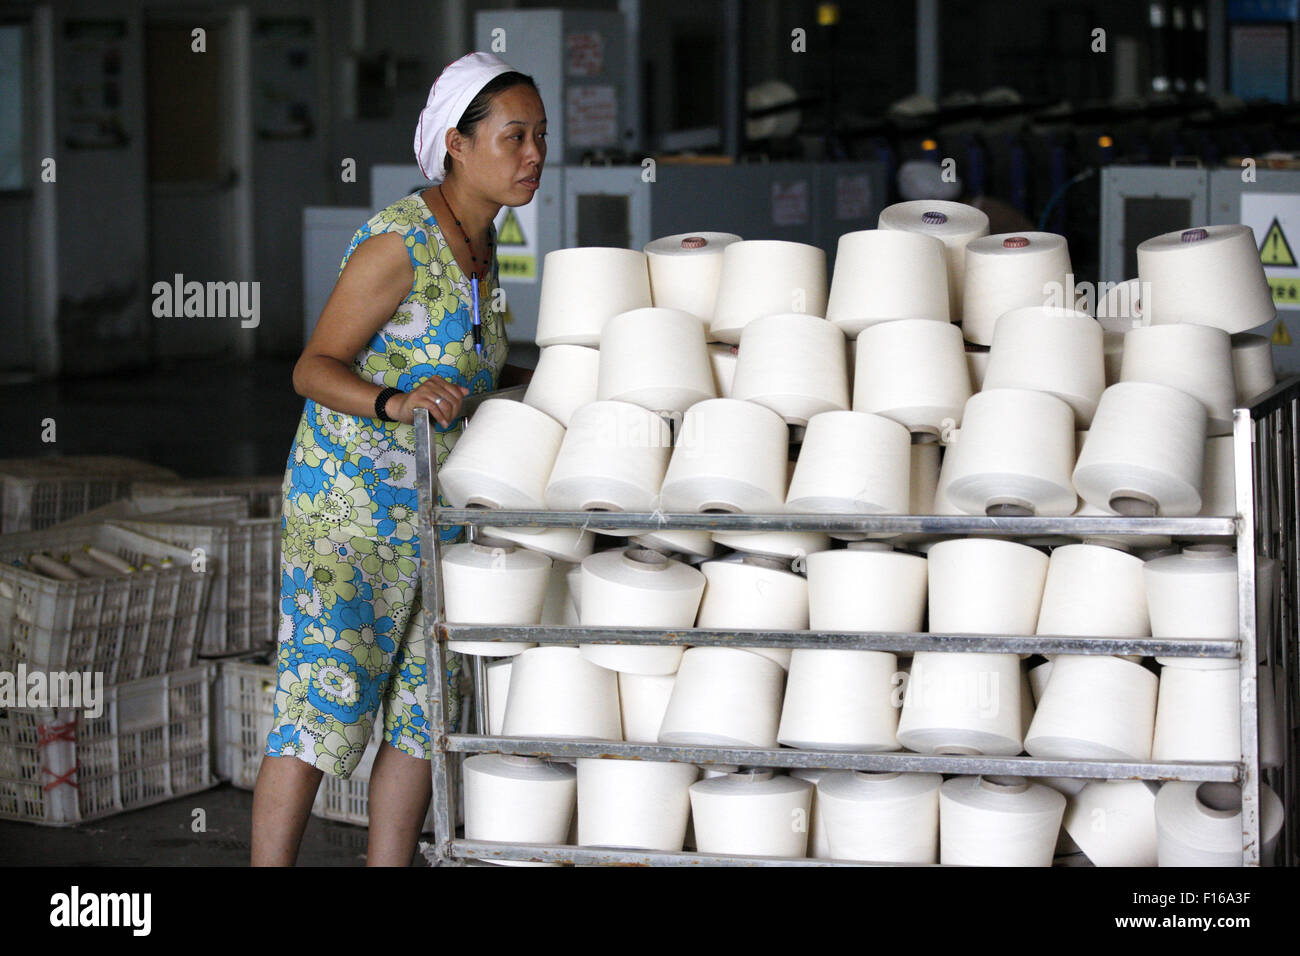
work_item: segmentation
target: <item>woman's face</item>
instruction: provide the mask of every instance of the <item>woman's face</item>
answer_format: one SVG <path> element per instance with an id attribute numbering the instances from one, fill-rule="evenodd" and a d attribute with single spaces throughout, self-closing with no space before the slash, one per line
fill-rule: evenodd
<path id="1" fill-rule="evenodd" d="M 471 141 L 461 140 L 465 147 L 462 169 L 456 171 L 466 173 L 471 185 L 502 206 L 521 206 L 530 202 L 539 185 L 547 150 L 545 138 L 547 123 L 544 107 L 538 94 L 533 88 L 521 85 L 504 90 L 493 98 L 490 112 L 479 124 Z"/>

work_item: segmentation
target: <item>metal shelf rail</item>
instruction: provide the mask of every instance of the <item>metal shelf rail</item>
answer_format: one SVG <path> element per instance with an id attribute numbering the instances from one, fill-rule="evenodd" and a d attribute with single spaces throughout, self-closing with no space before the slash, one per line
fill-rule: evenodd
<path id="1" fill-rule="evenodd" d="M 446 674 L 447 640 L 524 641 L 540 644 L 613 643 L 804 647 L 872 650 L 1043 653 L 1201 657 L 1238 660 L 1240 668 L 1241 756 L 1236 762 L 1136 762 L 805 750 L 674 746 L 608 741 L 592 742 L 488 735 L 486 689 L 481 658 L 474 658 L 476 734 L 450 733 L 442 680 L 428 680 L 435 839 L 423 852 L 434 866 L 475 860 L 648 865 L 859 865 L 863 862 L 759 857 L 458 840 L 453 823 L 457 797 L 449 764 L 456 754 L 491 752 L 553 758 L 641 759 L 709 764 L 939 773 L 1234 782 L 1242 787 L 1242 865 L 1259 865 L 1261 856 L 1257 693 L 1256 550 L 1280 562 L 1282 600 L 1276 605 L 1267 662 L 1284 667 L 1286 693 L 1279 695 L 1285 729 L 1284 766 L 1269 773 L 1288 810 L 1296 806 L 1296 694 L 1297 548 L 1300 530 L 1296 483 L 1300 379 L 1290 379 L 1234 414 L 1233 432 L 1237 514 L 1236 518 L 1031 517 L 613 513 L 456 509 L 439 507 L 429 419 L 426 410 L 417 410 L 415 429 L 421 541 L 434 544 L 421 550 L 421 572 L 430 674 Z M 781 531 L 860 531 L 1023 536 L 1096 534 L 1159 535 L 1236 538 L 1239 637 L 1225 640 L 1099 639 L 1060 636 L 580 627 L 465 625 L 446 622 L 441 562 L 442 547 L 435 526 L 503 526 Z M 1279 845 L 1283 863 L 1297 862 L 1297 827 L 1288 821 Z M 466 416 L 484 399 L 508 396 L 492 392 L 465 400 Z"/>

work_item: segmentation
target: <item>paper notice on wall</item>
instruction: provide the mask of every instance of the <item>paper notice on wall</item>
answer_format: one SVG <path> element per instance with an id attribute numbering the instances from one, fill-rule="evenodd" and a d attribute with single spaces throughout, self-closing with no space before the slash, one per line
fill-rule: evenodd
<path id="1" fill-rule="evenodd" d="M 583 148 L 616 146 L 618 142 L 618 118 L 617 95 L 614 87 L 602 85 L 570 86 L 566 94 L 566 138 L 568 146 Z"/>
<path id="2" fill-rule="evenodd" d="M 836 220 L 853 220 L 866 218 L 870 215 L 872 190 L 870 177 L 865 174 L 836 175 L 836 195 L 835 216 Z"/>
<path id="3" fill-rule="evenodd" d="M 1300 206 L 1300 195 L 1285 193 L 1266 193 L 1242 192 L 1240 212 L 1241 222 L 1252 228 L 1262 264 L 1271 289 L 1275 307 L 1279 309 L 1300 309 Z"/>
<path id="4" fill-rule="evenodd" d="M 808 224 L 810 216 L 810 188 L 807 180 L 797 180 L 789 183 L 773 182 L 771 200 L 773 224 L 777 226 L 795 226 Z"/>
<path id="5" fill-rule="evenodd" d="M 565 38 L 566 60 L 566 74 L 571 77 L 592 77 L 599 76 L 603 69 L 604 37 L 598 31 L 568 33 Z"/>

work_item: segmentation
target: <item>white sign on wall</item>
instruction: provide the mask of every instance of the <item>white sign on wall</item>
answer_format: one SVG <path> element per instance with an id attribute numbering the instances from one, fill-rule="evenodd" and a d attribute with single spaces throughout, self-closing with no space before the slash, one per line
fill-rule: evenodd
<path id="1" fill-rule="evenodd" d="M 1300 195 L 1291 193 L 1265 193 L 1243 192 L 1240 209 L 1241 221 L 1252 228 L 1265 272 L 1272 290 L 1275 306 L 1279 309 L 1300 309 Z"/>

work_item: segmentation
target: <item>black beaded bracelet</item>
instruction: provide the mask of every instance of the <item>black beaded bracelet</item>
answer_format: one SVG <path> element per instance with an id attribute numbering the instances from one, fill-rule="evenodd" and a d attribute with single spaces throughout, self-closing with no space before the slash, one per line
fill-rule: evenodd
<path id="1" fill-rule="evenodd" d="M 402 394 L 402 390 L 395 387 L 386 387 L 376 396 L 375 403 L 376 418 L 386 422 L 392 422 L 396 420 L 387 415 L 385 408 L 387 401 L 393 396 L 397 394 Z"/>

